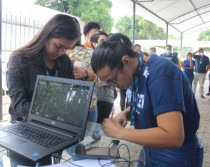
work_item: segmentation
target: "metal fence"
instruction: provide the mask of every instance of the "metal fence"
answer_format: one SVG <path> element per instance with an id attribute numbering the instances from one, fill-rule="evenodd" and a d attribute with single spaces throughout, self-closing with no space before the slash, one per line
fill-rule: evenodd
<path id="1" fill-rule="evenodd" d="M 7 95 L 6 76 L 7 65 L 11 52 L 27 43 L 27 42 L 31 40 L 34 35 L 38 32 L 45 22 L 29 18 L 24 17 L 19 15 L 19 16 L 11 14 L 2 14 L 2 95 Z"/>
<path id="2" fill-rule="evenodd" d="M 22 46 L 31 40 L 37 33 L 45 23 L 46 22 L 34 19 L 31 19 L 30 16 L 28 18 L 20 15 L 9 14 L 7 13 L 2 13 L 2 20 L 1 24 L 2 24 L 1 42 L 2 46 L 1 61 L 2 70 L 1 71 L 2 77 L 1 81 L 2 85 L 1 98 L 2 98 L 0 108 L 1 106 L 0 116 L 0 120 L 5 119 L 6 120 L 10 118 L 3 118 L 7 115 L 10 102 L 10 101 L 7 95 L 8 91 L 6 82 L 6 78 L 7 64 L 9 60 L 10 54 L 16 49 Z"/>

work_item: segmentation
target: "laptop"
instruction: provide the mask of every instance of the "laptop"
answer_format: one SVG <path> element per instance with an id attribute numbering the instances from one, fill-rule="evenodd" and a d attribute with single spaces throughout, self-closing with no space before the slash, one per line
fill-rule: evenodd
<path id="1" fill-rule="evenodd" d="M 94 86 L 93 82 L 82 81 L 76 80 L 53 77 L 38 75 L 36 82 L 30 109 L 29 115 L 26 123 L 19 122 L 6 126 L 0 128 L 0 145 L 5 148 L 14 152 L 34 162 L 37 162 L 43 158 L 77 143 L 84 139 L 88 113 L 92 96 Z M 29 133 L 29 136 L 25 137 L 25 133 Z M 25 131 L 20 133 L 23 129 Z M 39 140 L 41 135 L 41 141 Z"/>

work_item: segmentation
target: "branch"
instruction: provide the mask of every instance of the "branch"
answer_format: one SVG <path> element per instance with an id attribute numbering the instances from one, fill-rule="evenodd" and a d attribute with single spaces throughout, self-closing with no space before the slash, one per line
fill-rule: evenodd
<path id="1" fill-rule="evenodd" d="M 66 13 L 64 5 L 63 0 L 61 0 L 61 4 L 63 9 L 63 12 Z"/>

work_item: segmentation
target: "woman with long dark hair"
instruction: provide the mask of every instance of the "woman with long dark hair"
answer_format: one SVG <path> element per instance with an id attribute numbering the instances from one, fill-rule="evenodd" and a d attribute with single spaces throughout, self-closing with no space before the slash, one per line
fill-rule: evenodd
<path id="1" fill-rule="evenodd" d="M 9 108 L 9 112 L 11 116 L 11 122 L 20 121 L 24 121 L 27 119 L 36 79 L 37 75 L 45 75 L 66 78 L 74 78 L 73 71 L 73 67 L 67 55 L 63 55 L 66 49 L 70 48 L 74 48 L 75 44 L 80 41 L 81 36 L 80 27 L 78 22 L 75 18 L 68 15 L 58 14 L 49 20 L 46 24 L 32 40 L 24 46 L 16 50 L 12 53 L 8 64 L 7 77 L 7 82 L 11 103 Z"/>
<path id="2" fill-rule="evenodd" d="M 74 79 L 73 71 L 73 67 L 68 56 L 64 55 L 66 49 L 73 48 L 75 47 L 76 43 L 80 42 L 81 35 L 79 23 L 75 18 L 68 15 L 58 14 L 51 18 L 33 39 L 28 43 L 24 46 L 16 50 L 12 53 L 8 64 L 7 77 L 7 82 L 11 103 L 9 108 L 9 112 L 11 116 L 11 122 L 13 123 L 17 121 L 26 121 L 28 116 L 29 111 L 36 80 L 37 75 L 44 75 L 57 77 Z M 23 165 L 34 165 L 33 163 L 21 157 L 15 153 L 10 151 L 9 153 L 9 157 L 16 160 L 19 163 Z M 51 157 L 47 157 L 40 162 L 41 165 L 51 164 Z M 61 154 L 62 150 L 58 153 Z"/>

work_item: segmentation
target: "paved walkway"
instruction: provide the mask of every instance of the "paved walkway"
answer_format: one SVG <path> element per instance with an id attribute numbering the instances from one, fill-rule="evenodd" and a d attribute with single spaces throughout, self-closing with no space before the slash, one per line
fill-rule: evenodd
<path id="1" fill-rule="evenodd" d="M 210 96 L 204 96 L 207 98 L 203 99 L 201 99 L 196 93 L 196 98 L 197 102 L 200 112 L 201 117 L 200 122 L 200 126 L 198 132 L 198 136 L 202 145 L 204 148 L 204 154 L 203 167 L 210 167 Z M 131 160 L 137 160 L 140 152 L 141 146 L 134 144 L 128 143 L 130 142 L 121 141 L 120 144 L 126 144 L 128 147 L 130 151 Z M 125 146 L 121 146 L 119 150 L 120 150 L 120 155 L 127 159 L 128 159 L 128 152 L 126 147 Z M 110 138 L 103 138 L 99 146 L 103 146 L 107 147 L 109 144 L 111 140 Z M 5 110 L 4 112 L 4 118 L 8 120 L 5 120 L 0 122 L 0 126 L 2 126 L 8 123 L 9 116 L 7 112 Z M 118 92 L 118 96 L 115 102 L 115 107 L 116 113 L 114 114 L 117 114 L 117 110 L 119 113 L 119 99 L 120 97 Z M 127 167 L 129 163 L 123 162 L 119 162 L 114 164 L 118 167 Z M 61 161 L 70 160 L 70 157 L 64 150 L 63 157 L 63 158 L 66 159 Z M 0 156 L 5 155 L 6 151 L 5 149 L 0 147 Z M 205 94 L 207 93 L 208 87 L 208 80 L 206 80 L 204 88 Z M 8 104 L 5 104 L 6 105 L 2 107 L 8 110 Z M 130 166 L 136 166 L 136 163 L 134 163 L 134 164 Z M 8 98 L 7 97 L 7 102 L 9 102 Z"/>

